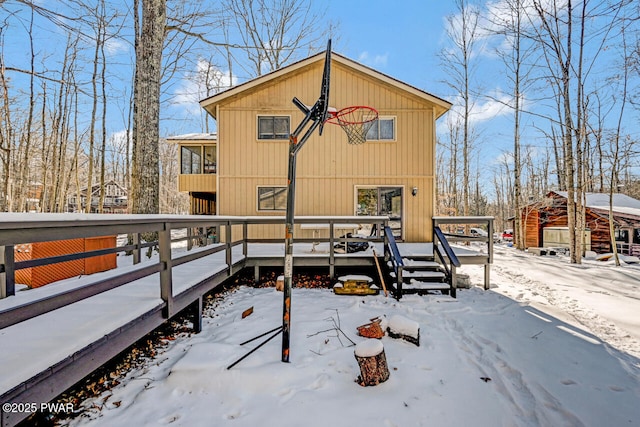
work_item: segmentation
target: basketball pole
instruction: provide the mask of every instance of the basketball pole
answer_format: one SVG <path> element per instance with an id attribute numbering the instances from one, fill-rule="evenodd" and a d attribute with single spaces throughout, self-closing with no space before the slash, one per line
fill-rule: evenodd
<path id="1" fill-rule="evenodd" d="M 242 360 L 282 332 L 282 362 L 289 363 L 290 354 L 291 299 L 292 295 L 293 253 L 294 218 L 295 198 L 296 166 L 297 154 L 318 126 L 319 134 L 322 135 L 323 127 L 328 117 L 327 113 L 329 97 L 329 87 L 331 52 L 331 39 L 328 40 L 320 96 L 311 109 L 295 97 L 291 102 L 306 115 L 289 137 L 288 172 L 285 236 L 284 280 L 283 299 L 283 320 L 282 327 L 275 328 L 244 343 L 251 342 L 272 332 L 275 333 L 244 356 L 226 368 L 230 369 Z"/>
<path id="2" fill-rule="evenodd" d="M 283 320 L 282 327 L 278 327 L 242 343 L 245 344 L 275 331 L 275 333 L 248 353 L 226 368 L 230 369 L 282 332 L 282 362 L 288 363 L 290 354 L 291 295 L 292 291 L 294 209 L 295 205 L 295 190 L 297 153 L 319 125 L 323 124 L 325 113 L 323 104 L 320 100 L 310 109 L 295 97 L 292 102 L 306 115 L 294 132 L 290 134 L 289 141 L 288 176 L 285 236 L 284 281 L 283 296 Z M 309 128 L 304 132 L 308 124 Z M 303 132 L 303 136 L 299 137 Z"/>
<path id="3" fill-rule="evenodd" d="M 292 102 L 302 111 L 306 113 L 305 117 L 294 131 L 289 138 L 288 177 L 285 234 L 284 282 L 283 291 L 282 361 L 288 364 L 290 355 L 291 298 L 292 290 L 293 258 L 293 243 L 295 199 L 296 167 L 297 154 L 302 147 L 315 130 L 323 121 L 323 112 L 319 111 L 321 106 L 317 102 L 310 110 L 295 97 Z M 300 139 L 299 136 L 311 121 L 310 126 Z"/>

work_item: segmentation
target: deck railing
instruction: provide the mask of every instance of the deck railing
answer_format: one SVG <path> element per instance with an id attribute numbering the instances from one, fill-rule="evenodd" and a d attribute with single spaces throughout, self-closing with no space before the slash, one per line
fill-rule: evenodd
<path id="1" fill-rule="evenodd" d="M 458 257 L 460 264 L 477 264 L 484 265 L 484 290 L 490 289 L 490 266 L 493 262 L 493 247 L 494 217 L 478 217 L 471 216 L 467 217 L 433 217 L 434 241 L 434 253 L 441 252 L 439 248 L 439 240 L 436 235 L 436 230 L 440 230 L 450 244 L 458 242 L 466 245 L 472 242 L 478 242 L 486 244 L 486 250 Z M 475 234 L 471 233 L 472 228 L 477 228 L 478 230 Z M 480 234 L 479 230 L 485 231 L 486 235 L 484 233 Z M 453 281 L 457 280 L 454 276 Z M 447 228 L 450 232 L 446 232 Z"/>
<path id="2" fill-rule="evenodd" d="M 17 270 L 118 253 L 131 253 L 134 265 L 140 266 L 120 274 L 116 271 L 106 279 L 100 279 L 83 286 L 71 288 L 32 302 L 0 309 L 0 329 L 126 284 L 156 273 L 160 273 L 159 285 L 161 298 L 164 302 L 165 317 L 170 317 L 193 301 L 174 295 L 171 268 L 223 251 L 226 265 L 225 274 L 231 276 L 244 265 L 248 250 L 248 244 L 253 242 L 274 243 L 284 239 L 249 239 L 248 230 L 249 225 L 272 224 L 282 224 L 284 230 L 285 217 L 251 217 L 116 215 L 34 214 L 30 215 L 2 214 L 0 218 L 0 298 L 15 295 L 15 274 Z M 130 235 L 132 243 L 112 248 L 68 254 L 17 262 L 14 258 L 14 246 L 20 244 L 93 237 L 109 235 Z M 328 236 L 296 239 L 296 242 L 329 242 L 329 265 L 333 265 L 336 244 L 359 240 L 335 235 L 339 224 L 376 224 L 380 230 L 387 222 L 387 217 L 298 217 L 295 224 L 320 224 L 328 229 Z M 202 243 L 212 243 L 213 239 L 207 239 L 207 230 L 216 229 L 216 241 L 211 247 L 174 257 L 171 245 L 187 239 L 187 249 Z M 143 262 L 143 251 L 146 247 L 149 251 L 156 247 L 158 254 L 156 263 Z M 234 261 L 233 252 L 235 247 L 242 247 L 242 256 Z M 190 230 L 181 237 L 172 237 L 172 230 Z M 144 236 L 158 236 L 154 241 L 145 242 Z"/>

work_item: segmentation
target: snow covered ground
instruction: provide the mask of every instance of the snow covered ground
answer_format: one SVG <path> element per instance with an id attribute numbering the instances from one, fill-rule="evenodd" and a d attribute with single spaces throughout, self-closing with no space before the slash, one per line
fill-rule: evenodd
<path id="1" fill-rule="evenodd" d="M 490 291 L 483 291 L 481 267 L 464 267 L 476 287 L 459 291 L 457 300 L 444 296 L 408 296 L 399 301 L 383 296 L 335 296 L 330 290 L 294 289 L 292 303 L 291 363 L 281 363 L 279 336 L 228 371 L 226 367 L 248 352 L 259 340 L 241 347 L 242 342 L 281 324 L 282 294 L 272 289 L 239 288 L 209 309 L 201 334 L 172 340 L 162 354 L 142 368 L 130 373 L 121 385 L 84 404 L 89 410 L 82 416 L 70 421 L 71 425 L 111 426 L 116 425 L 242 426 L 276 425 L 285 426 L 632 426 L 640 425 L 640 267 L 628 265 L 621 268 L 593 261 L 574 267 L 563 257 L 537 257 L 499 245 L 496 249 Z M 382 339 L 390 372 L 389 380 L 375 387 L 361 387 L 354 381 L 359 374 L 353 344 L 365 339 L 356 335 L 356 327 L 381 316 L 401 315 L 420 324 L 420 347 L 387 336 Z M 253 314 L 243 319 L 240 313 L 253 306 Z"/>

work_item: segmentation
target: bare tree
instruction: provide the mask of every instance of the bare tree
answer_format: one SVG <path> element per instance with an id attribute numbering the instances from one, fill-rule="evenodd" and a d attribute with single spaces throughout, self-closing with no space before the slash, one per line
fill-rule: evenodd
<path id="1" fill-rule="evenodd" d="M 13 148 L 15 144 L 11 110 L 10 106 L 11 102 L 9 94 L 9 84 L 6 74 L 4 56 L 4 27 L 0 27 L 0 79 L 2 94 L 1 98 L 2 108 L 0 119 L 0 154 L 2 161 L 2 171 L 3 183 L 0 195 L 0 210 L 4 212 L 13 210 L 13 201 L 11 184 L 13 176 L 13 161 L 12 163 Z"/>
<path id="2" fill-rule="evenodd" d="M 567 211 L 571 262 L 576 263 L 581 260 L 577 252 L 576 226 L 575 161 L 573 134 L 574 129 L 572 111 L 571 82 L 572 61 L 573 12 L 571 0 L 566 1 L 566 6 L 560 5 L 554 0 L 550 9 L 548 4 L 544 4 L 539 0 L 534 0 L 533 5 L 541 26 L 533 26 L 537 31 L 538 39 L 543 49 L 543 54 L 547 65 L 550 71 L 550 79 L 557 90 L 558 102 L 562 106 L 558 111 L 560 117 L 563 145 L 562 156 L 564 160 L 564 170 L 565 174 L 563 178 L 568 195 L 567 200 Z"/>
<path id="3" fill-rule="evenodd" d="M 507 70 L 506 77 L 511 85 L 512 93 L 512 100 L 509 106 L 512 108 L 514 125 L 513 130 L 513 206 L 515 213 L 514 227 L 515 231 L 514 241 L 518 249 L 525 249 L 524 228 L 520 218 L 520 212 L 523 206 L 522 183 L 521 136 L 521 126 L 524 94 L 526 89 L 531 83 L 530 73 L 531 69 L 528 64 L 533 51 L 532 46 L 524 36 L 524 28 L 527 24 L 526 13 L 523 0 L 506 0 L 496 5 L 489 17 L 492 32 L 501 36 L 504 41 L 496 52 L 503 62 Z"/>
<path id="4" fill-rule="evenodd" d="M 168 142 L 163 138 L 160 143 L 160 161 L 162 173 L 160 179 L 161 196 L 160 203 L 160 208 L 163 213 L 181 214 L 189 211 L 189 199 L 187 195 L 178 191 L 176 184 L 180 170 L 180 165 L 178 159 L 178 144 Z"/>
<path id="5" fill-rule="evenodd" d="M 592 77 L 595 66 L 600 60 L 608 39 L 620 28 L 622 11 L 631 4 L 627 1 L 607 2 L 585 0 L 579 3 L 579 9 L 575 11 L 571 0 L 551 1 L 534 0 L 532 4 L 536 14 L 530 17 L 535 40 L 539 44 L 545 61 L 547 81 L 551 83 L 558 106 L 559 123 L 563 145 L 564 187 L 568 194 L 567 210 L 571 258 L 571 262 L 580 263 L 582 254 L 583 232 L 585 225 L 583 195 L 586 187 L 585 168 L 585 147 L 587 147 L 588 99 L 586 87 Z M 590 58 L 584 55 L 589 45 Z"/>
<path id="6" fill-rule="evenodd" d="M 321 34 L 319 28 L 322 21 L 320 16 L 313 13 L 312 2 L 308 0 L 224 0 L 224 4 L 229 16 L 229 21 L 234 23 L 241 39 L 242 52 L 246 55 L 249 67 L 241 65 L 250 76 L 257 76 L 275 70 L 293 59 L 298 52 L 305 49 L 309 51 L 318 47 Z"/>
<path id="7" fill-rule="evenodd" d="M 462 201 L 463 215 L 469 215 L 470 209 L 470 156 L 473 140 L 473 132 L 471 128 L 471 115 L 474 102 L 472 90 L 474 67 L 473 58 L 474 50 L 478 41 L 479 25 L 479 12 L 477 8 L 471 6 L 467 0 L 455 0 L 457 14 L 448 17 L 446 32 L 452 47 L 446 47 L 441 51 L 440 56 L 443 66 L 447 68 L 448 80 L 444 82 L 452 89 L 462 105 L 459 119 L 462 127 L 462 142 L 461 146 L 462 158 Z"/>

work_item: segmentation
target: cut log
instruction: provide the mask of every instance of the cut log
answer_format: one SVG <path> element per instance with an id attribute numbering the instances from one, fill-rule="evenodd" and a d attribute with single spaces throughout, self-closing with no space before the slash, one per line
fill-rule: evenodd
<path id="1" fill-rule="evenodd" d="M 356 345 L 354 353 L 360 369 L 360 375 L 355 381 L 362 386 L 374 386 L 386 381 L 389 377 L 389 372 L 383 345 L 381 341 L 377 339 L 369 339 Z"/>
<path id="2" fill-rule="evenodd" d="M 402 339 L 419 346 L 419 340 L 420 336 L 419 331 L 419 324 L 412 320 L 399 315 L 393 315 L 389 321 L 387 331 L 390 337 Z"/>
<path id="3" fill-rule="evenodd" d="M 357 327 L 358 333 L 361 336 L 367 338 L 378 338 L 376 339 L 382 338 L 385 334 L 381 326 L 381 318 L 374 318 L 370 323 L 363 325 Z"/>

